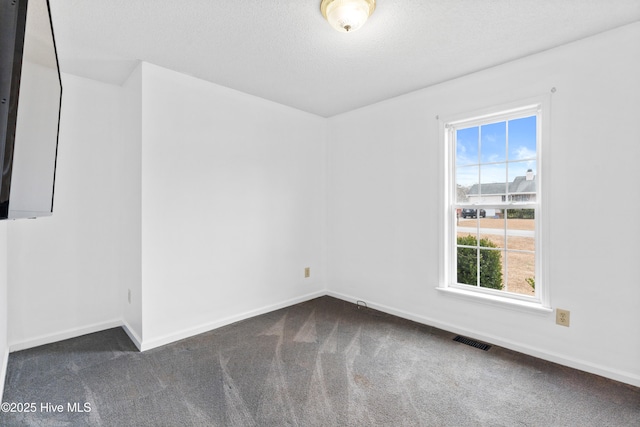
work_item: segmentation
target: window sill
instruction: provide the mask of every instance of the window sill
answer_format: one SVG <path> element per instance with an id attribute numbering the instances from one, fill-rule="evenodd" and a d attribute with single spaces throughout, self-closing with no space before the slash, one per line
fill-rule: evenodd
<path id="1" fill-rule="evenodd" d="M 485 294 L 461 289 L 446 287 L 437 287 L 436 289 L 445 295 L 479 302 L 494 306 L 532 313 L 541 314 L 546 314 L 554 312 L 552 308 L 544 306 L 540 303 L 519 300 L 512 298 Z"/>

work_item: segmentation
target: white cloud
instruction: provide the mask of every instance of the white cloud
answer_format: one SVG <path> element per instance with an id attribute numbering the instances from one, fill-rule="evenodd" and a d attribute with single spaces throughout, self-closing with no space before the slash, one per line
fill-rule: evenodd
<path id="1" fill-rule="evenodd" d="M 489 162 L 497 162 L 501 160 L 504 161 L 504 156 L 500 156 L 499 154 L 495 153 L 489 156 L 487 160 Z"/>
<path id="2" fill-rule="evenodd" d="M 536 159 L 536 152 L 532 150 L 525 146 L 521 146 L 516 148 L 513 152 L 515 156 L 515 158 L 510 160 Z"/>
<path id="3" fill-rule="evenodd" d="M 488 134 L 484 134 L 483 137 L 486 143 L 487 142 L 493 143 L 497 141 L 497 138 L 494 136 L 496 135 Z"/>
<path id="4" fill-rule="evenodd" d="M 506 164 L 501 164 L 499 165 L 489 165 L 481 167 L 481 179 L 482 183 L 504 183 L 506 180 Z"/>

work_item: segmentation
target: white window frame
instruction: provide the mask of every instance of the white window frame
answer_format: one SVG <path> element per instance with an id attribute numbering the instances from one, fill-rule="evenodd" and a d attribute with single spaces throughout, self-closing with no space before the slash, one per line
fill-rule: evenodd
<path id="1" fill-rule="evenodd" d="M 464 298 L 485 302 L 495 305 L 506 305 L 510 307 L 541 312 L 551 312 L 549 285 L 547 275 L 548 268 L 546 242 L 547 242 L 548 204 L 546 198 L 546 179 L 548 175 L 546 156 L 550 132 L 550 96 L 542 96 L 535 98 L 438 119 L 443 162 L 444 187 L 441 198 L 441 224 L 443 224 L 440 240 L 441 253 L 439 291 Z M 493 289 L 471 286 L 457 283 L 457 269 L 456 208 L 460 205 L 456 199 L 456 158 L 455 135 L 456 129 L 530 116 L 536 114 L 536 150 L 536 202 L 515 202 L 491 203 L 491 207 L 502 209 L 517 208 L 535 208 L 535 296 L 529 296 Z M 477 204 L 469 203 L 469 207 L 478 209 L 485 208 L 490 204 Z"/>

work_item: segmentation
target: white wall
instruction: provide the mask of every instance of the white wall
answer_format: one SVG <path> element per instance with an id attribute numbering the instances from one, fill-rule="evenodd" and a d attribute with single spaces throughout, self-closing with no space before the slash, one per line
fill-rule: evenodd
<path id="1" fill-rule="evenodd" d="M 323 294 L 326 245 L 325 119 L 150 65 L 141 63 L 122 88 L 68 75 L 63 76 L 64 95 L 60 135 L 54 216 L 33 221 L 22 220 L 8 223 L 9 343 L 13 351 L 123 324 L 140 349 L 150 348 L 243 318 Z M 311 278 L 303 278 L 304 267 L 311 267 Z"/>
<path id="2" fill-rule="evenodd" d="M 117 111 L 120 100 L 120 90 L 116 87 L 69 75 L 63 75 L 63 96 L 53 217 L 7 222 L 7 236 L 9 338 L 11 350 L 16 350 L 62 339 L 118 325 L 122 316 L 118 302 L 116 239 L 117 223 L 113 214 L 119 201 L 114 183 L 115 165 L 119 162 L 118 153 L 114 148 L 118 142 L 120 125 Z"/>
<path id="3" fill-rule="evenodd" d="M 326 197 L 325 180 L 325 119 L 146 63 L 142 67 L 142 304 L 143 349 L 201 332 L 244 317 L 280 307 L 324 293 Z M 311 278 L 303 278 L 304 267 L 311 267 Z"/>
<path id="4" fill-rule="evenodd" d="M 0 224 L 0 402 L 3 402 L 2 398 L 3 394 L 9 352 L 7 332 L 8 334 L 8 326 L 7 322 L 8 318 L 7 312 L 8 308 L 7 297 L 7 232 L 6 221 Z"/>
<path id="5" fill-rule="evenodd" d="M 629 26 L 371 106 L 330 118 L 328 133 L 328 287 L 331 294 L 350 299 L 362 299 L 375 307 L 460 333 L 640 386 L 640 292 L 636 268 L 640 253 L 640 225 L 631 214 L 640 210 L 637 188 L 640 131 L 637 125 L 640 107 L 640 22 Z M 556 326 L 554 315 L 531 314 L 455 298 L 437 292 L 439 265 L 439 203 L 443 178 L 436 115 L 445 116 L 550 93 L 552 87 L 558 88 L 551 101 L 552 117 L 550 149 L 547 156 L 551 193 L 548 197 L 550 221 L 549 270 L 552 307 L 571 310 L 571 328 Z M 589 214 L 576 214 L 578 208 Z"/>

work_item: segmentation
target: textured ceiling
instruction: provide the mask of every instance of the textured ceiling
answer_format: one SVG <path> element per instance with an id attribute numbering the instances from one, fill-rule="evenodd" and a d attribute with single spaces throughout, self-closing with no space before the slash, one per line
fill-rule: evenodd
<path id="1" fill-rule="evenodd" d="M 376 10 L 364 27 L 352 34 L 340 33 L 331 28 L 320 13 L 320 0 L 50 0 L 61 71 L 121 85 L 140 60 L 152 63 L 244 92 L 327 117 L 509 61 L 640 20 L 640 0 L 377 0 Z"/>

